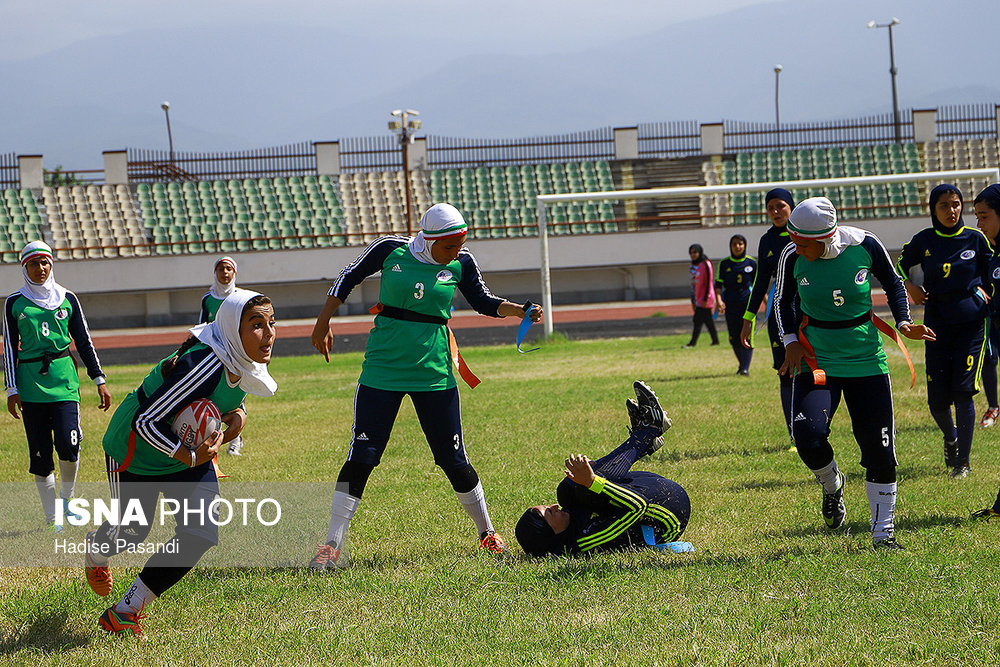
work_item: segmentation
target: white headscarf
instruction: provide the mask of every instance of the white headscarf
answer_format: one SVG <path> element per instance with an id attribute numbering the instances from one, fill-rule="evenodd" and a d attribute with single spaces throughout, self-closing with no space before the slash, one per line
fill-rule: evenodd
<path id="1" fill-rule="evenodd" d="M 866 231 L 855 227 L 837 225 L 837 211 L 827 197 L 814 197 L 801 201 L 790 214 L 787 226 L 790 234 L 796 237 L 821 241 L 824 245 L 824 251 L 819 259 L 833 259 L 849 246 L 858 245 L 865 239 Z"/>
<path id="2" fill-rule="evenodd" d="M 24 246 L 20 254 L 20 261 L 25 284 L 19 291 L 23 295 L 40 307 L 49 310 L 54 310 L 60 307 L 65 299 L 67 290 L 54 281 L 54 262 L 51 248 L 42 241 L 34 241 Z M 47 257 L 53 267 L 44 283 L 38 284 L 31 281 L 26 268 L 26 262 L 35 257 Z"/>
<path id="3" fill-rule="evenodd" d="M 431 250 L 434 242 L 440 239 L 467 233 L 467 225 L 461 213 L 452 205 L 445 203 L 439 203 L 429 208 L 422 217 L 420 223 L 421 230 L 408 244 L 411 254 L 420 261 L 427 264 L 437 264 L 432 255 Z"/>
<path id="4" fill-rule="evenodd" d="M 209 291 L 210 295 L 216 299 L 225 300 L 236 288 L 236 282 L 237 264 L 235 260 L 228 256 L 224 256 L 217 261 L 213 268 L 213 283 Z M 219 263 L 228 263 L 232 266 L 234 273 L 233 279 L 229 283 L 225 285 L 220 282 L 215 271 L 219 267 Z"/>
<path id="5" fill-rule="evenodd" d="M 255 362 L 247 355 L 243 347 L 240 331 L 241 318 L 244 306 L 251 298 L 260 295 L 256 292 L 237 288 L 223 301 L 213 322 L 196 326 L 189 330 L 197 339 L 211 348 L 228 371 L 240 377 L 239 386 L 248 393 L 260 396 L 270 396 L 274 394 L 278 385 L 268 372 L 267 365 Z"/>

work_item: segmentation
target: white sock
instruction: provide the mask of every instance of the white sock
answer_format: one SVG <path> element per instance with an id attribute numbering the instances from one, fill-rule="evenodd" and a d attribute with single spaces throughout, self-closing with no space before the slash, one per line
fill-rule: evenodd
<path id="1" fill-rule="evenodd" d="M 478 482 L 475 488 L 467 492 L 461 493 L 456 492 L 456 496 L 463 507 L 476 524 L 477 530 L 479 535 L 493 531 L 493 528 L 485 502 L 485 497 L 481 482 Z"/>
<path id="2" fill-rule="evenodd" d="M 73 462 L 60 460 L 59 462 L 60 476 L 60 494 L 61 498 L 68 500 L 73 498 L 79 464 L 79 460 Z"/>
<path id="3" fill-rule="evenodd" d="M 338 548 L 343 547 L 344 536 L 361 500 L 349 494 L 338 490 L 334 494 L 332 505 L 331 518 L 329 526 L 327 543 L 334 545 Z"/>
<path id="4" fill-rule="evenodd" d="M 35 481 L 40 497 L 43 509 L 47 522 L 53 522 L 55 518 L 55 505 L 56 501 L 55 478 L 54 473 L 50 473 L 48 476 L 43 476 L 35 475 Z"/>
<path id="5" fill-rule="evenodd" d="M 835 493 L 840 487 L 840 474 L 835 459 L 826 466 L 820 469 L 811 469 L 816 478 L 823 485 L 825 493 Z"/>
<path id="6" fill-rule="evenodd" d="M 115 612 L 122 613 L 127 612 L 136 614 L 142 611 L 143 607 L 157 597 L 146 585 L 139 576 L 137 577 L 133 584 L 114 607 Z"/>
<path id="7" fill-rule="evenodd" d="M 866 491 L 870 507 L 873 539 L 892 537 L 894 533 L 894 513 L 896 500 L 897 486 L 895 482 L 887 484 L 880 484 L 866 481 Z"/>

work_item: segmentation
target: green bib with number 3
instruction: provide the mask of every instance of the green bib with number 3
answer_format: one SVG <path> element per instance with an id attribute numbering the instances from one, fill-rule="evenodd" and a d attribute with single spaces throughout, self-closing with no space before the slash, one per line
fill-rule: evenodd
<path id="1" fill-rule="evenodd" d="M 425 391 L 449 389 L 455 386 L 446 327 L 441 325 L 400 320 L 378 315 L 370 332 L 359 383 L 373 388 L 395 391 Z M 453 297 L 461 277 L 462 266 L 457 260 L 444 265 L 423 263 L 416 259 L 405 245 L 389 254 L 382 266 L 379 300 L 382 304 L 444 319 L 450 319 Z"/>
<path id="2" fill-rule="evenodd" d="M 871 256 L 861 245 L 847 247 L 836 259 L 808 261 L 800 256 L 795 262 L 794 274 L 803 313 L 814 319 L 829 322 L 846 321 L 862 316 L 872 309 L 870 274 L 872 263 Z M 868 320 L 856 326 L 836 329 L 807 326 L 805 333 L 816 354 L 818 366 L 831 376 L 850 377 L 862 377 L 888 373 L 888 367 L 878 331 L 872 321 Z"/>

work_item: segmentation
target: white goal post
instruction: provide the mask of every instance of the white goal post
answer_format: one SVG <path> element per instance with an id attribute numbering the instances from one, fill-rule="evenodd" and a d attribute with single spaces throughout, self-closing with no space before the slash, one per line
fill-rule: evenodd
<path id="1" fill-rule="evenodd" d="M 802 180 L 662 188 L 598 192 L 538 194 L 536 207 L 538 231 L 541 251 L 541 288 L 544 313 L 544 333 L 547 338 L 554 332 L 550 271 L 547 206 L 551 204 L 604 200 L 630 200 L 739 193 L 750 192 L 764 192 L 776 187 L 791 189 L 807 188 L 860 186 L 878 184 L 937 181 L 946 182 L 955 179 L 986 178 L 995 183 L 1000 181 L 1000 167 L 900 174 L 894 174 Z"/>

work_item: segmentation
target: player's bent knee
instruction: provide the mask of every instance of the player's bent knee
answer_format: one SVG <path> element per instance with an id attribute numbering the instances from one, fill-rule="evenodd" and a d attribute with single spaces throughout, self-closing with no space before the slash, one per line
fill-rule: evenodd
<path id="1" fill-rule="evenodd" d="M 471 464 L 466 464 L 456 467 L 447 467 L 441 466 L 452 485 L 453 489 L 458 493 L 465 493 L 474 489 L 480 480 L 477 473 Z"/>

